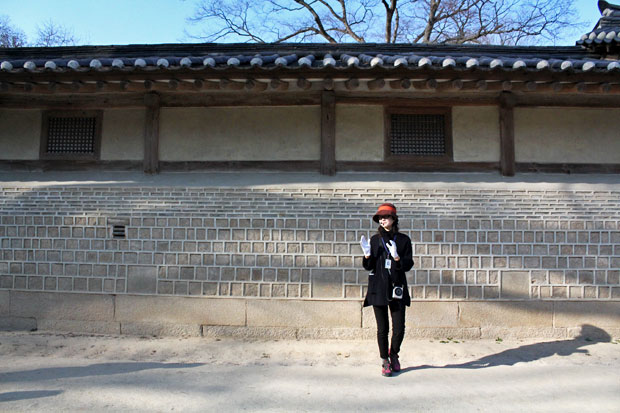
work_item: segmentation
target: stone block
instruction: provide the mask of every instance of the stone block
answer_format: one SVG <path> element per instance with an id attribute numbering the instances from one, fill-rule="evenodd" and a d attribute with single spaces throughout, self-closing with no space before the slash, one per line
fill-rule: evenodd
<path id="1" fill-rule="evenodd" d="M 445 301 L 413 301 L 411 305 L 406 311 L 406 323 L 407 331 L 412 328 L 432 328 L 459 327 L 458 320 L 458 303 Z M 369 307 L 364 307 L 362 315 L 362 327 L 376 329 L 376 323 L 373 309 L 370 305 Z"/>
<path id="2" fill-rule="evenodd" d="M 303 340 L 310 339 L 319 339 L 342 340 L 355 340 L 362 339 L 362 329 L 358 327 L 359 328 L 300 328 L 297 332 L 297 339 Z"/>
<path id="3" fill-rule="evenodd" d="M 500 298 L 518 298 L 525 299 L 529 298 L 530 286 L 530 280 L 529 273 L 524 271 L 501 271 Z"/>
<path id="4" fill-rule="evenodd" d="M 202 335 L 202 329 L 200 324 L 186 324 L 159 322 L 122 322 L 120 325 L 120 334 L 146 336 L 171 336 L 198 337 Z"/>
<path id="5" fill-rule="evenodd" d="M 204 337 L 229 337 L 246 340 L 264 339 L 269 340 L 293 340 L 297 339 L 297 328 L 289 327 L 282 327 L 278 328 L 270 327 L 256 327 L 234 326 L 208 326 L 204 325 L 202 328 L 202 333 Z"/>
<path id="6" fill-rule="evenodd" d="M 6 291 L 0 291 L 0 317 L 5 315 L 8 316 L 9 312 L 10 292 L 5 290 Z"/>
<path id="7" fill-rule="evenodd" d="M 21 317 L 4 317 L 0 316 L 0 331 L 12 331 L 16 330 L 21 331 L 33 331 L 37 329 L 37 320 L 33 318 Z"/>
<path id="8" fill-rule="evenodd" d="M 343 292 L 343 272 L 340 270 L 335 270 L 313 269 L 311 273 L 312 297 L 317 298 L 342 298 Z"/>
<path id="9" fill-rule="evenodd" d="M 247 300 L 247 326 L 254 327 L 303 327 L 307 328 L 346 327 L 361 327 L 361 303 L 357 301 L 321 301 L 299 300 Z"/>
<path id="10" fill-rule="evenodd" d="M 140 293 L 155 294 L 157 291 L 157 266 L 141 266 L 129 265 L 127 272 L 127 291 L 130 293 Z"/>
<path id="11" fill-rule="evenodd" d="M 371 306 L 367 306 L 369 307 L 362 307 L 362 328 L 366 328 L 373 329 L 376 333 L 376 322 L 374 314 L 373 307 Z"/>
<path id="12" fill-rule="evenodd" d="M 245 301 L 241 299 L 226 299 L 195 297 L 176 297 L 121 295 L 116 298 L 115 320 L 122 323 L 133 322 L 156 322 L 178 324 L 245 325 Z"/>
<path id="13" fill-rule="evenodd" d="M 120 323 L 111 321 L 95 321 L 67 320 L 42 319 L 38 323 L 38 329 L 42 331 L 75 332 L 76 333 L 105 334 L 121 334 Z"/>
<path id="14" fill-rule="evenodd" d="M 444 339 L 448 337 L 463 340 L 471 340 L 480 338 L 480 328 L 467 328 L 445 327 L 424 327 L 422 328 L 418 327 L 410 328 L 407 326 L 405 334 L 406 334 L 406 338 L 416 338 L 439 339 Z M 375 336 L 376 338 L 376 331 Z"/>
<path id="15" fill-rule="evenodd" d="M 458 303 L 454 302 L 412 302 L 411 307 L 407 308 L 406 313 L 406 325 L 409 327 L 458 327 Z"/>
<path id="16" fill-rule="evenodd" d="M 488 326 L 511 327 L 553 327 L 553 302 L 543 302 L 497 301 L 495 302 L 463 302 L 459 303 L 460 314 L 459 317 L 459 326 L 466 327 L 484 327 Z"/>
<path id="17" fill-rule="evenodd" d="M 567 337 L 573 339 L 588 339 L 600 341 L 607 342 L 614 338 L 620 338 L 620 327 L 609 327 L 601 328 L 589 326 L 584 327 L 577 327 L 567 328 Z"/>
<path id="18" fill-rule="evenodd" d="M 103 321 L 112 321 L 114 316 L 114 297 L 109 295 L 91 294 L 53 293 L 11 291 L 10 314 L 17 317 L 33 317 L 39 320 L 45 319 L 66 320 Z"/>
<path id="19" fill-rule="evenodd" d="M 540 338 L 555 339 L 562 339 L 567 337 L 566 329 L 549 327 L 517 327 L 488 326 L 480 328 L 480 339 L 494 339 L 498 338 L 505 339 Z"/>
<path id="20" fill-rule="evenodd" d="M 554 302 L 555 322 L 555 327 L 577 327 L 585 325 L 589 325 L 599 327 L 611 327 L 620 328 L 620 302 L 613 302 L 580 301 L 576 302 Z"/>

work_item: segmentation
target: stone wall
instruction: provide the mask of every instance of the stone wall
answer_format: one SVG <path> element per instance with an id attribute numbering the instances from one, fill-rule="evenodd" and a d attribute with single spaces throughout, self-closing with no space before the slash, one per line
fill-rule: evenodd
<path id="1" fill-rule="evenodd" d="M 489 319 L 494 328 L 534 328 L 537 332 L 579 327 L 575 325 L 556 325 L 562 314 L 578 312 L 579 307 L 608 318 L 610 326 L 620 329 L 620 192 L 607 190 L 443 189 L 344 189 L 301 186 L 297 188 L 205 187 L 64 184 L 32 187 L 4 186 L 0 189 L 0 297 L 12 302 L 6 309 L 0 304 L 0 315 L 40 321 L 38 325 L 59 326 L 74 318 L 29 310 L 21 313 L 22 303 L 42 297 L 79 297 L 80 302 L 112 300 L 94 313 L 104 318 L 84 321 L 112 323 L 114 332 L 124 321 L 127 330 L 132 322 L 149 325 L 149 320 L 214 328 L 271 327 L 260 312 L 271 312 L 274 328 L 300 329 L 306 327 L 369 329 L 374 321 L 361 307 L 368 274 L 362 268 L 358 240 L 362 234 L 371 235 L 377 227 L 369 218 L 382 201 L 394 202 L 399 208 L 401 230 L 412 237 L 415 265 L 408 275 L 414 310 L 409 316 L 412 329 L 446 328 L 479 333 Z M 189 315 L 184 322 L 183 312 L 172 311 L 175 317 L 160 319 L 171 307 L 160 308 L 165 296 L 201 297 L 207 316 Z M 135 303 L 140 295 L 153 301 L 142 312 L 118 321 L 132 306 L 118 308 L 127 300 Z M 295 307 L 303 308 L 303 317 L 292 317 L 292 325 L 284 321 Z M 125 237 L 114 238 L 113 225 L 125 226 Z M 232 322 L 216 311 L 239 313 Z M 515 315 L 521 311 L 534 311 L 533 319 Z M 575 307 L 558 313 L 559 303 Z"/>

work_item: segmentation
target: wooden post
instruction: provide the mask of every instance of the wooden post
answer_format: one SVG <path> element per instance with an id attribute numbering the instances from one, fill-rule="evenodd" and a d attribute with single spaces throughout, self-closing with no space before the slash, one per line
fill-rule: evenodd
<path id="1" fill-rule="evenodd" d="M 321 97 L 321 148 L 320 173 L 324 175 L 334 175 L 336 171 L 335 162 L 335 95 L 333 91 L 323 91 Z"/>
<path id="2" fill-rule="evenodd" d="M 507 176 L 514 176 L 515 172 L 515 153 L 514 130 L 514 116 L 515 96 L 509 92 L 501 92 L 499 99 L 500 147 L 500 166 L 502 175 Z"/>
<path id="3" fill-rule="evenodd" d="M 143 168 L 145 173 L 151 174 L 159 172 L 159 159 L 158 155 L 159 141 L 159 129 L 160 107 L 160 95 L 151 91 L 144 96 L 144 102 L 146 106 L 144 145 L 144 157 Z"/>

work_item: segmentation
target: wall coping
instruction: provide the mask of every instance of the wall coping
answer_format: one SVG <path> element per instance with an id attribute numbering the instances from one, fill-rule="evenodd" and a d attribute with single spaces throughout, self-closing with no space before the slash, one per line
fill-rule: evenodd
<path id="1" fill-rule="evenodd" d="M 114 171 L 75 172 L 0 172 L 0 187 L 34 188 L 56 186 L 143 187 L 178 187 L 276 189 L 288 190 L 293 189 L 348 189 L 352 190 L 369 189 L 400 190 L 422 189 L 427 190 L 503 190 L 548 191 L 620 191 L 620 176 L 612 174 L 559 174 L 521 173 L 511 177 L 502 176 L 496 172 L 463 173 L 338 172 L 335 176 L 321 175 L 317 172 L 297 172 L 293 173 L 257 171 L 245 172 L 232 171 L 228 172 L 165 172 L 155 175 L 146 175 L 140 172 Z"/>

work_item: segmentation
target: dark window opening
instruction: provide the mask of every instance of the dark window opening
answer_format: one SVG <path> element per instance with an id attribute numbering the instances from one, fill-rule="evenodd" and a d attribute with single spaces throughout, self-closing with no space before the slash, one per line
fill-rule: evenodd
<path id="1" fill-rule="evenodd" d="M 392 155 L 442 156 L 446 154 L 445 129 L 445 124 L 444 115 L 422 114 L 391 114 L 391 123 L 390 150 Z"/>
<path id="2" fill-rule="evenodd" d="M 102 116 L 100 111 L 55 111 L 53 112 L 45 112 L 43 118 L 43 128 L 41 146 L 41 157 L 45 159 L 98 159 L 99 155 Z"/>
<path id="3" fill-rule="evenodd" d="M 452 162 L 451 114 L 450 108 L 413 108 L 387 108 L 385 122 L 386 131 L 385 154 L 386 160 L 399 160 L 406 162 L 443 165 L 447 162 Z"/>

